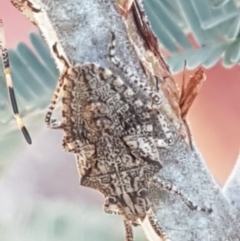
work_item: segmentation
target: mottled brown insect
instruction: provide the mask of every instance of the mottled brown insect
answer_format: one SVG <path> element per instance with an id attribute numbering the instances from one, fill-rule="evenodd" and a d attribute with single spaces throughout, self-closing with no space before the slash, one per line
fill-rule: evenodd
<path id="1" fill-rule="evenodd" d="M 166 148 L 175 143 L 171 128 L 161 111 L 161 98 L 155 89 L 144 83 L 136 76 L 115 55 L 115 36 L 112 32 L 112 39 L 109 48 L 109 60 L 124 73 L 129 82 L 135 84 L 134 89 L 127 85 L 123 80 L 116 76 L 109 70 L 93 64 L 88 64 L 81 66 L 70 66 L 67 61 L 57 52 L 57 45 L 53 46 L 55 54 L 65 63 L 65 70 L 60 79 L 58 88 L 45 119 L 48 126 L 55 129 L 62 128 L 64 132 L 63 146 L 66 151 L 74 153 L 76 156 L 79 173 L 81 177 L 81 185 L 93 188 L 101 192 L 105 197 L 104 211 L 108 213 L 116 213 L 123 216 L 127 241 L 133 240 L 132 225 L 137 225 L 147 217 L 158 236 L 165 240 L 169 240 L 152 211 L 150 202 L 148 198 L 148 192 L 150 183 L 154 184 L 165 190 L 172 192 L 180 197 L 192 210 L 211 211 L 195 205 L 176 188 L 169 183 L 159 179 L 155 175 L 162 169 L 157 148 Z M 50 119 L 59 94 L 62 89 L 62 122 Z"/>
<path id="2" fill-rule="evenodd" d="M 108 51 L 109 62 L 123 73 L 124 79 L 120 78 L 112 73 L 109 69 L 103 68 L 93 63 L 72 66 L 60 51 L 61 45 L 56 41 L 51 50 L 64 67 L 45 120 L 49 128 L 62 129 L 64 134 L 63 147 L 66 151 L 73 153 L 76 157 L 80 178 L 81 185 L 93 188 L 101 192 L 105 197 L 104 211 L 108 213 L 116 213 L 123 217 L 126 233 L 126 241 L 133 241 L 132 227 L 148 219 L 154 231 L 161 239 L 170 241 L 151 209 L 151 204 L 148 198 L 148 194 L 150 183 L 178 195 L 191 210 L 212 211 L 195 205 L 176 188 L 171 184 L 159 179 L 156 175 L 161 169 L 158 148 L 167 148 L 175 142 L 172 126 L 162 111 L 162 101 L 157 89 L 135 75 L 128 66 L 118 59 L 115 55 L 116 42 L 114 33 L 111 33 L 111 39 Z M 41 9 L 30 9 L 34 6 L 27 0 L 12 0 L 20 10 L 24 9 L 31 10 L 33 14 L 33 19 L 38 18 L 35 14 L 42 13 Z M 61 93 L 62 100 L 62 121 L 51 119 L 51 117 Z"/>

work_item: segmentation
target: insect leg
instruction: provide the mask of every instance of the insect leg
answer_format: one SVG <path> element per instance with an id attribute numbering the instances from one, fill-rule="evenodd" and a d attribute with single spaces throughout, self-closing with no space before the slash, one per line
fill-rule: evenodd
<path id="1" fill-rule="evenodd" d="M 55 91 L 52 98 L 51 102 L 45 117 L 45 122 L 49 128 L 54 129 L 61 129 L 62 127 L 62 126 L 61 122 L 55 119 L 51 119 L 52 114 L 54 110 L 56 107 L 56 105 L 63 87 L 65 76 L 66 76 L 69 65 L 66 59 L 61 55 L 59 53 L 57 49 L 57 43 L 55 43 L 52 48 L 53 48 L 53 52 L 54 52 L 58 59 L 62 61 L 64 65 L 64 69 L 63 72 L 60 77 Z"/>
<path id="2" fill-rule="evenodd" d="M 195 204 L 188 198 L 176 187 L 169 182 L 167 182 L 156 177 L 155 176 L 152 180 L 152 183 L 158 187 L 162 189 L 172 193 L 180 197 L 180 198 L 191 210 L 195 210 L 200 211 L 211 213 L 212 211 L 212 209 L 210 208 L 201 207 L 201 206 Z"/>
<path id="3" fill-rule="evenodd" d="M 134 240 L 133 236 L 133 232 L 132 225 L 131 221 L 125 220 L 124 219 L 124 224 L 126 236 L 126 241 L 132 241 Z"/>
<path id="4" fill-rule="evenodd" d="M 153 210 L 149 210 L 148 213 L 147 217 L 149 221 L 149 222 L 151 225 L 156 234 L 162 239 L 160 240 L 167 241 L 171 241 L 164 230 L 163 229 L 160 224 L 156 217 L 152 211 Z"/>
<path id="5" fill-rule="evenodd" d="M 111 39 L 111 43 L 109 44 L 108 51 L 108 55 L 109 59 L 112 63 L 126 74 L 129 74 L 130 70 L 127 66 L 125 66 L 115 54 L 116 48 L 116 37 L 114 33 L 112 31 L 111 33 L 112 37 Z"/>
<path id="6" fill-rule="evenodd" d="M 32 142 L 31 138 L 25 126 L 24 125 L 22 120 L 19 114 L 17 103 L 14 91 L 12 79 L 11 74 L 10 64 L 9 60 L 8 51 L 6 47 L 5 33 L 4 32 L 3 23 L 1 19 L 0 20 L 0 48 L 1 54 L 4 70 L 7 86 L 9 91 L 9 95 L 12 107 L 14 113 L 14 117 L 15 117 L 19 128 L 22 132 L 26 140 L 30 145 Z"/>
<path id="7" fill-rule="evenodd" d="M 112 31 L 111 33 L 112 37 L 108 49 L 108 57 L 111 62 L 119 69 L 124 73 L 129 80 L 132 85 L 133 83 L 135 87 L 138 87 L 143 86 L 143 83 L 139 77 L 132 72 L 130 68 L 126 65 L 115 55 L 116 47 L 116 37 L 114 33 Z"/>

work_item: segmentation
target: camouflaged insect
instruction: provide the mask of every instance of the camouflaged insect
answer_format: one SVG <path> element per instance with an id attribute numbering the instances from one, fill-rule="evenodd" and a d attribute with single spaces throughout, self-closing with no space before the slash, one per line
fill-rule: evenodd
<path id="1" fill-rule="evenodd" d="M 126 234 L 126 241 L 133 241 L 132 227 L 147 219 L 155 232 L 162 240 L 170 241 L 151 209 L 151 204 L 148 198 L 148 194 L 150 183 L 179 196 L 190 209 L 210 212 L 211 210 L 195 205 L 171 184 L 159 179 L 155 176 L 162 168 L 159 158 L 158 148 L 167 148 L 175 142 L 171 125 L 162 112 L 162 103 L 161 98 L 157 90 L 139 78 L 124 64 L 115 56 L 115 36 L 112 32 L 108 53 L 110 62 L 123 73 L 126 83 L 120 78 L 116 76 L 109 70 L 92 63 L 81 66 L 71 66 L 65 56 L 59 52 L 59 42 L 55 42 L 51 50 L 64 67 L 45 120 L 49 128 L 62 129 L 64 133 L 63 148 L 67 151 L 73 153 L 76 157 L 80 178 L 81 185 L 93 188 L 101 192 L 105 197 L 104 211 L 108 213 L 115 213 L 123 216 Z M 41 9 L 32 9 L 31 15 L 27 12 L 34 6 L 27 0 L 12 0 L 28 17 L 38 24 L 37 14 L 43 14 Z M 62 118 L 61 122 L 51 119 L 60 94 L 62 95 Z M 133 85 L 126 85 L 127 81 Z"/>
<path id="2" fill-rule="evenodd" d="M 108 53 L 110 61 L 125 74 L 126 78 L 131 78 L 131 82 L 135 84 L 134 88 L 129 87 L 109 70 L 93 64 L 88 64 L 81 66 L 70 66 L 65 58 L 59 55 L 56 44 L 53 51 L 65 63 L 65 70 L 61 77 L 53 100 L 46 117 L 46 124 L 52 128 L 62 128 L 64 132 L 63 148 L 67 151 L 75 154 L 79 171 L 81 185 L 93 188 L 101 192 L 105 197 L 104 211 L 108 213 L 116 213 L 123 216 L 127 241 L 133 240 L 132 228 L 147 218 L 158 236 L 164 240 L 170 240 L 159 224 L 151 209 L 151 205 L 148 199 L 148 192 L 150 183 L 154 184 L 165 190 L 172 192 L 180 197 L 191 210 L 211 211 L 195 205 L 171 184 L 159 179 L 155 176 L 162 167 L 159 159 L 158 148 L 167 148 L 174 143 L 172 131 L 161 110 L 161 99 L 156 90 L 143 83 L 115 56 L 115 36 L 112 32 L 112 38 Z M 50 119 L 56 104 L 56 100 L 62 89 L 62 122 Z"/>

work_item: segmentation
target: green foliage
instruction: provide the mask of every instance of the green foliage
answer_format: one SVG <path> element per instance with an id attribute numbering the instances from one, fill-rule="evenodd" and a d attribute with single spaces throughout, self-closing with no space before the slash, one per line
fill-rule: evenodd
<path id="1" fill-rule="evenodd" d="M 240 46 L 239 39 L 240 13 L 238 8 L 239 0 L 180 0 L 173 1 L 165 0 L 144 0 L 145 9 L 155 32 L 160 42 L 162 47 L 166 49 L 169 53 L 167 60 L 173 73 L 181 71 L 184 65 L 186 59 L 188 69 L 193 69 L 202 64 L 205 68 L 211 68 L 221 58 L 223 58 L 223 63 L 225 67 L 231 67 L 240 62 Z M 189 40 L 194 38 L 194 41 Z M 195 42 L 194 46 L 192 42 Z"/>

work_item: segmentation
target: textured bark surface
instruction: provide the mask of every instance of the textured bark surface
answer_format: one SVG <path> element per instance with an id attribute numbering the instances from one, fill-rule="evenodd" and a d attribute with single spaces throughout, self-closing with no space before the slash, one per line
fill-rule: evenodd
<path id="1" fill-rule="evenodd" d="M 200 154 L 195 147 L 191 149 L 185 139 L 183 124 L 179 114 L 180 107 L 176 106 L 178 96 L 177 89 L 169 72 L 164 62 L 156 61 L 159 56 L 151 52 L 141 34 L 137 33 L 139 27 L 134 24 L 133 9 L 129 10 L 128 16 L 121 16 L 114 0 L 42 0 L 41 4 L 36 1 L 36 5 L 42 5 L 46 12 L 67 57 L 71 64 L 95 63 L 103 67 L 110 68 L 115 75 L 122 77 L 124 75 L 113 67 L 107 58 L 107 48 L 113 31 L 116 35 L 117 47 L 116 55 L 120 57 L 140 78 L 150 81 L 153 74 L 164 80 L 159 86 L 159 90 L 163 98 L 163 108 L 170 125 L 174 128 L 175 143 L 165 149 L 159 149 L 159 159 L 163 167 L 158 175 L 162 179 L 169 181 L 179 188 L 191 200 L 197 204 L 208 207 L 212 207 L 214 213 L 208 214 L 189 210 L 179 198 L 162 190 L 157 189 L 153 186 L 151 190 L 150 198 L 160 223 L 173 241 L 183 240 L 188 241 L 235 241 L 240 240 L 239 230 L 240 226 L 240 175 L 239 164 L 237 164 L 229 180 L 222 191 L 213 178 Z M 46 22 L 42 21 L 40 29 L 50 48 L 52 48 L 52 30 Z M 147 234 L 150 230 L 148 224 L 143 222 L 143 228 Z M 138 45 L 133 39 L 134 33 L 140 40 Z M 146 65 L 145 61 L 149 55 L 151 59 Z M 155 240 L 154 235 L 149 234 L 150 240 Z M 149 65 L 154 68 L 146 70 Z M 60 64 L 56 62 L 61 70 Z M 159 72 L 157 67 L 159 64 Z"/>

